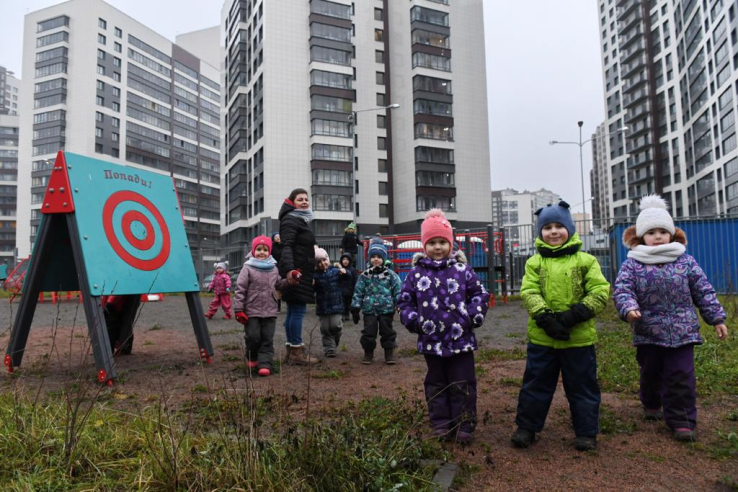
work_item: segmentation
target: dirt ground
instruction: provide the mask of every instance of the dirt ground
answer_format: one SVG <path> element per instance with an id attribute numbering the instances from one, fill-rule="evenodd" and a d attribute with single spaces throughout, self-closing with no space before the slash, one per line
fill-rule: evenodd
<path id="1" fill-rule="evenodd" d="M 726 490 L 725 481 L 738 481 L 738 461 L 712 459 L 708 448 L 719 439 L 716 428 L 738 404 L 735 397 L 717 401 L 700 400 L 700 442 L 695 445 L 681 445 L 672 440 L 662 423 L 645 423 L 640 418 L 640 405 L 636 395 L 603 394 L 603 403 L 613 416 L 636 430 L 600 436 L 598 453 L 584 454 L 573 451 L 568 406 L 561 386 L 557 391 L 546 426 L 539 439 L 529 450 L 512 449 L 508 439 L 513 430 L 517 396 L 525 364 L 524 360 L 478 362 L 478 407 L 479 423 L 474 444 L 466 448 L 447 444 L 456 462 L 465 465 L 459 490 L 471 491 L 486 490 Z M 215 354 L 212 364 L 201 365 L 184 297 L 168 296 L 163 302 L 145 304 L 136 325 L 133 354 L 115 359 L 119 377 L 112 390 L 121 402 L 131 397 L 141 402 L 163 393 L 174 403 L 186 400 L 201 387 L 252 387 L 267 394 L 295 395 L 294 401 L 305 402 L 308 392 L 308 369 L 283 366 L 278 374 L 246 381 L 243 370 L 243 334 L 241 326 L 232 320 L 214 319 L 208 323 Z M 346 322 L 338 358 L 325 360 L 313 369 L 310 384 L 310 408 L 318 408 L 374 396 L 423 398 L 424 359 L 415 353 L 415 338 L 396 322 L 400 362 L 394 366 L 384 365 L 379 350 L 374 365 L 360 365 L 362 351 L 359 344 L 360 326 Z M 18 387 L 32 395 L 40 386 L 43 392 L 56 391 L 83 373 L 93 380 L 95 372 L 89 349 L 82 305 L 65 301 L 59 305 L 39 304 L 22 365 L 16 372 L 16 377 L 0 376 L 0 392 Z M 518 301 L 491 309 L 484 326 L 477 331 L 482 348 L 525 349 L 525 312 Z M 18 304 L 2 299 L 0 303 L 0 345 L 7 346 L 10 329 Z M 320 335 L 313 309 L 309 309 L 302 336 L 308 341 L 313 330 L 313 355 L 320 355 Z M 275 343 L 278 355 L 283 355 L 284 332 L 280 313 Z M 204 308 L 210 299 L 202 298 Z"/>

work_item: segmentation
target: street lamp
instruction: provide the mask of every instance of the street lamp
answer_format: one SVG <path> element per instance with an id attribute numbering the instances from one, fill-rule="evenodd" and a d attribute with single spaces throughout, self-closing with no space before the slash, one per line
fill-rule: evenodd
<path id="1" fill-rule="evenodd" d="M 358 227 L 356 209 L 356 174 L 355 176 L 356 167 L 355 162 L 357 146 L 357 137 L 354 130 L 352 146 L 352 172 L 351 174 L 353 183 L 351 183 L 352 189 L 352 203 L 353 221 Z M 400 104 L 395 103 L 385 106 L 357 110 L 353 110 L 351 114 L 348 118 L 349 123 L 353 124 L 354 128 L 358 125 L 357 113 L 362 112 L 370 112 L 395 109 L 400 108 Z"/>
<path id="2" fill-rule="evenodd" d="M 579 146 L 581 181 L 582 201 L 583 215 L 582 219 L 584 220 L 586 215 L 586 204 L 587 200 L 585 195 L 583 159 L 582 147 L 586 144 L 597 138 L 613 135 L 627 131 L 629 129 L 626 125 L 614 132 L 605 134 L 600 137 L 597 137 L 582 141 L 582 131 L 583 121 L 579 121 L 577 122 L 579 129 L 579 142 L 571 141 L 561 141 L 553 140 L 549 141 L 549 145 L 566 144 L 573 144 Z"/>

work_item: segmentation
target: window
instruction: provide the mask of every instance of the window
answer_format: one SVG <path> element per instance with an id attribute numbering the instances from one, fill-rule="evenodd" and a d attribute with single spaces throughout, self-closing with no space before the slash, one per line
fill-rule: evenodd
<path id="1" fill-rule="evenodd" d="M 387 218 L 388 216 L 388 204 L 379 204 L 379 217 L 382 218 Z"/>
<path id="2" fill-rule="evenodd" d="M 424 123 L 415 123 L 415 139 L 422 138 L 438 140 L 453 141 L 453 127 Z"/>
<path id="3" fill-rule="evenodd" d="M 114 60 L 114 66 L 117 67 L 121 67 L 121 59 L 117 57 L 114 57 L 113 62 Z"/>
<path id="4" fill-rule="evenodd" d="M 114 42 L 114 50 L 119 53 L 123 52 L 122 51 L 122 46 L 120 43 L 116 42 Z"/>
<path id="5" fill-rule="evenodd" d="M 313 209 L 321 211 L 351 211 L 351 205 L 352 197 L 349 195 L 334 195 L 314 194 L 312 198 Z"/>
<path id="6" fill-rule="evenodd" d="M 413 79 L 413 91 L 424 91 L 452 95 L 452 81 L 421 75 L 416 75 Z"/>
<path id="7" fill-rule="evenodd" d="M 105 89 L 105 83 L 99 80 L 97 80 L 96 85 L 97 90 L 102 91 L 106 90 Z"/>
<path id="8" fill-rule="evenodd" d="M 374 32 L 374 37 L 375 41 L 379 42 L 383 42 L 384 40 L 383 30 L 379 29 L 375 29 Z"/>
<path id="9" fill-rule="evenodd" d="M 67 73 L 67 63 L 54 63 L 56 64 L 49 65 L 35 69 L 35 78 L 40 78 L 59 73 Z"/>
<path id="10" fill-rule="evenodd" d="M 122 38 L 122 31 L 120 28 L 116 27 L 115 26 L 114 32 L 116 37 L 121 38 Z"/>
<path id="11" fill-rule="evenodd" d="M 412 31 L 412 43 L 416 43 L 441 48 L 450 48 L 449 36 L 429 31 L 418 29 Z"/>
<path id="12" fill-rule="evenodd" d="M 379 106 L 386 106 L 386 95 L 381 93 L 377 93 L 376 96 L 376 104 Z"/>
<path id="13" fill-rule="evenodd" d="M 424 114 L 440 116 L 452 116 L 452 103 L 439 102 L 422 99 L 416 99 L 413 104 L 414 110 L 414 114 Z"/>
<path id="14" fill-rule="evenodd" d="M 313 95 L 311 98 L 311 109 L 325 111 L 334 112 L 351 113 L 352 109 L 352 101 L 348 99 L 318 95 Z"/>
<path id="15" fill-rule="evenodd" d="M 53 58 L 64 57 L 68 55 L 68 50 L 65 46 L 52 49 L 48 50 L 37 53 L 35 61 L 37 62 L 41 62 L 53 59 Z"/>
<path id="16" fill-rule="evenodd" d="M 377 115 L 377 128 L 386 128 L 386 117 L 383 115 Z"/>
<path id="17" fill-rule="evenodd" d="M 98 153 L 103 153 L 103 145 L 100 143 L 96 143 L 95 146 L 95 152 Z"/>
<path id="18" fill-rule="evenodd" d="M 314 22 L 310 26 L 311 37 L 315 37 L 348 43 L 351 43 L 351 30 L 347 28 L 343 28 Z"/>
<path id="19" fill-rule="evenodd" d="M 415 147 L 415 162 L 423 162 L 447 164 L 454 164 L 454 151 L 450 149 L 443 149 L 431 147 L 421 147 Z"/>
<path id="20" fill-rule="evenodd" d="M 382 172 L 383 173 L 387 172 L 387 160 L 385 159 L 379 159 L 378 162 L 378 172 Z"/>
<path id="21" fill-rule="evenodd" d="M 66 96 L 62 94 L 55 95 L 34 99 L 34 108 L 39 108 L 46 107 L 54 105 L 66 103 Z"/>
<path id="22" fill-rule="evenodd" d="M 58 89 L 62 88 L 66 88 L 66 79 L 60 78 L 55 79 L 35 84 L 34 92 L 36 94 Z"/>
<path id="23" fill-rule="evenodd" d="M 384 63 L 384 51 L 378 50 L 376 50 L 375 53 L 375 61 L 378 63 Z"/>
<path id="24" fill-rule="evenodd" d="M 385 85 L 385 74 L 382 72 L 376 72 L 376 84 L 379 85 Z"/>
<path id="25" fill-rule="evenodd" d="M 430 171 L 418 171 L 416 174 L 416 186 L 439 187 L 445 187 L 447 188 L 455 186 L 455 177 L 454 173 Z"/>
<path id="26" fill-rule="evenodd" d="M 128 39 L 129 43 L 145 52 L 166 63 L 170 65 L 172 64 L 171 58 L 167 55 L 153 47 L 129 34 Z M 185 73 L 188 73 L 184 70 L 181 70 Z"/>
<path id="27" fill-rule="evenodd" d="M 416 203 L 416 211 L 425 211 L 434 208 L 439 208 L 445 211 L 455 211 L 455 197 L 424 196 L 417 196 Z"/>
<path id="28" fill-rule="evenodd" d="M 98 25 L 101 29 L 106 30 L 107 28 L 107 23 L 104 19 L 100 18 L 98 20 Z"/>
<path id="29" fill-rule="evenodd" d="M 128 53 L 130 58 L 139 63 L 145 66 L 166 76 L 167 77 L 171 77 L 171 70 L 163 65 L 140 53 L 130 48 L 129 47 Z"/>
<path id="30" fill-rule="evenodd" d="M 347 66 L 351 66 L 351 53 L 344 51 L 316 46 L 312 46 L 310 50 L 311 56 L 311 61 L 316 61 Z"/>
<path id="31" fill-rule="evenodd" d="M 113 87 L 112 89 L 112 93 L 114 97 L 120 97 L 120 89 L 116 87 Z"/>
<path id="32" fill-rule="evenodd" d="M 384 196 L 388 195 L 389 191 L 388 182 L 384 182 L 380 181 L 379 183 L 378 181 L 378 194 Z"/>
<path id="33" fill-rule="evenodd" d="M 96 96 L 96 104 L 99 106 L 104 106 L 104 98 L 100 96 Z"/>
<path id="34" fill-rule="evenodd" d="M 387 150 L 386 141 L 386 137 L 377 137 L 377 149 L 380 150 Z"/>
<path id="35" fill-rule="evenodd" d="M 311 12 L 331 17 L 343 19 L 351 19 L 351 6 L 347 5 L 343 5 L 329 1 L 323 0 L 313 0 L 310 2 Z"/>
<path id="36" fill-rule="evenodd" d="M 97 73 L 100 75 L 105 75 L 105 67 L 101 65 L 97 65 Z"/>
<path id="37" fill-rule="evenodd" d="M 442 12 L 417 6 L 416 6 L 411 9 L 411 22 L 418 21 L 431 24 L 448 27 L 449 25 L 447 13 Z"/>
<path id="38" fill-rule="evenodd" d="M 98 40 L 99 44 L 101 44 L 105 45 L 106 43 L 106 36 L 101 34 L 98 34 Z"/>
<path id="39" fill-rule="evenodd" d="M 112 127 L 117 128 L 121 127 L 120 126 L 120 119 L 113 117 L 112 120 Z"/>
<path id="40" fill-rule="evenodd" d="M 117 102 L 113 102 L 112 105 L 113 110 L 117 112 L 120 112 L 120 104 Z"/>
<path id="41" fill-rule="evenodd" d="M 96 118 L 95 118 L 97 122 L 103 122 L 104 120 L 104 114 L 100 112 L 96 112 Z"/>
<path id="42" fill-rule="evenodd" d="M 426 53 L 416 52 L 412 54 L 412 68 L 419 67 L 429 68 L 444 71 L 451 71 L 451 59 Z"/>
<path id="43" fill-rule="evenodd" d="M 352 151 L 352 147 L 323 144 L 312 144 L 312 160 L 325 160 L 334 161 L 351 162 Z"/>
<path id="44" fill-rule="evenodd" d="M 349 171 L 318 169 L 317 169 L 313 171 L 313 185 L 324 185 L 346 187 L 351 187 L 352 173 Z"/>
<path id="45" fill-rule="evenodd" d="M 317 70 L 313 70 L 311 73 L 311 84 L 313 85 L 343 89 L 351 89 L 351 76 L 346 74 Z"/>
<path id="46" fill-rule="evenodd" d="M 105 51 L 98 49 L 98 59 L 103 60 L 105 59 L 106 55 Z"/>
<path id="47" fill-rule="evenodd" d="M 44 36 L 37 38 L 36 47 L 42 47 L 46 46 L 60 42 L 68 42 L 68 37 L 69 35 L 67 31 L 61 31 L 56 33 Z"/>
<path id="48" fill-rule="evenodd" d="M 349 137 L 353 136 L 350 124 L 347 122 L 343 122 L 320 119 L 313 119 L 311 122 L 311 135 L 324 135 L 340 137 Z"/>
<path id="49" fill-rule="evenodd" d="M 95 136 L 98 138 L 102 138 L 103 136 L 103 129 L 98 127 L 96 127 L 95 132 Z"/>
<path id="50" fill-rule="evenodd" d="M 118 72 L 114 72 L 113 75 L 113 80 L 117 82 L 120 82 L 121 80 L 121 74 Z"/>
<path id="51" fill-rule="evenodd" d="M 65 16 L 61 16 L 37 23 L 37 33 L 43 32 L 52 29 L 59 27 L 65 26 L 69 26 L 69 17 Z"/>

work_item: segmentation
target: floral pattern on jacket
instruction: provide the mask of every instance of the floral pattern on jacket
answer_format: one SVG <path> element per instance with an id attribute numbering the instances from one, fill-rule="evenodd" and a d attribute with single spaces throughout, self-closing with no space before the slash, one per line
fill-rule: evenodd
<path id="1" fill-rule="evenodd" d="M 400 296 L 402 283 L 398 275 L 393 271 L 382 266 L 383 267 L 370 267 L 360 275 L 355 288 L 351 306 L 354 308 L 360 308 L 364 314 L 374 315 L 377 316 L 383 314 L 393 314 Z"/>
<path id="2" fill-rule="evenodd" d="M 716 293 L 703 271 L 694 258 L 688 254 L 683 254 L 671 263 L 650 265 L 642 263 L 630 257 L 621 266 L 615 285 L 614 301 L 620 317 L 625 321 L 628 312 L 632 310 L 640 310 L 642 315 L 641 319 L 632 324 L 634 345 L 655 345 L 674 348 L 689 344 L 701 344 L 700 325 L 695 308 L 696 305 L 707 324 L 716 325 L 724 322 L 727 316 L 717 298 Z"/>
<path id="3" fill-rule="evenodd" d="M 231 280 L 229 275 L 225 272 L 219 274 L 215 274 L 208 288 L 208 289 L 213 291 L 215 295 L 221 295 L 226 293 L 231 287 Z"/>
<path id="4" fill-rule="evenodd" d="M 342 275 L 340 269 L 330 265 L 325 271 L 317 271 L 313 273 L 314 288 L 316 299 L 316 314 L 320 316 L 344 313 L 343 312 L 342 283 Z"/>
<path id="5" fill-rule="evenodd" d="M 487 311 L 489 295 L 462 253 L 458 252 L 454 257 L 441 260 L 432 260 L 422 253 L 416 254 L 413 263 L 414 267 L 408 274 L 403 285 L 399 306 L 401 313 L 401 320 L 408 330 L 418 334 L 417 348 L 420 353 L 446 357 L 478 349 L 477 341 L 472 328 L 482 326 Z"/>

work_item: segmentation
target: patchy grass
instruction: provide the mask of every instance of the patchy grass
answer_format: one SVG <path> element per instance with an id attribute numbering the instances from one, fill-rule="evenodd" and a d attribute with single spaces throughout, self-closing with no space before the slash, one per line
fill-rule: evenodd
<path id="1" fill-rule="evenodd" d="M 499 383 L 503 386 L 507 386 L 520 388 L 522 386 L 523 378 L 521 377 L 504 377 L 499 380 Z"/>
<path id="2" fill-rule="evenodd" d="M 477 351 L 476 358 L 476 362 L 480 363 L 489 362 L 495 362 L 517 360 L 522 360 L 526 358 L 526 351 L 516 347 L 511 349 L 481 348 Z"/>
<path id="3" fill-rule="evenodd" d="M 619 415 L 606 404 L 602 404 L 600 408 L 600 429 L 601 433 L 606 435 L 621 434 L 632 434 L 638 430 L 638 423 L 621 415 Z"/>
<path id="4" fill-rule="evenodd" d="M 157 323 L 150 327 L 148 331 L 157 331 L 162 329 L 162 326 Z"/>
<path id="5" fill-rule="evenodd" d="M 346 375 L 342 371 L 336 370 L 329 370 L 331 371 L 326 371 L 313 374 L 312 377 L 316 379 L 341 379 Z"/>

